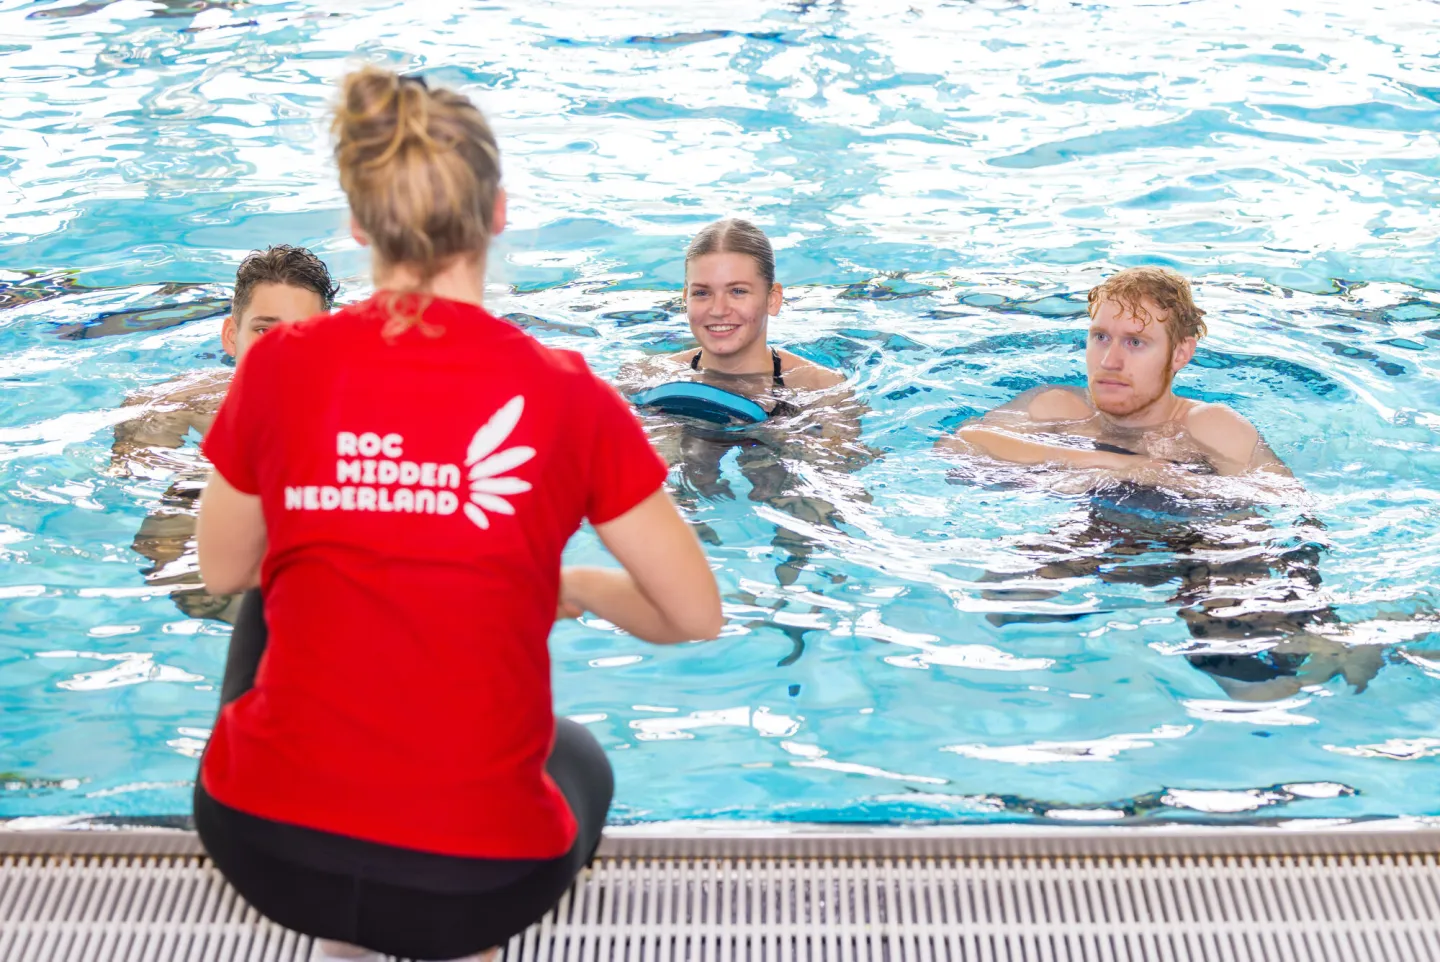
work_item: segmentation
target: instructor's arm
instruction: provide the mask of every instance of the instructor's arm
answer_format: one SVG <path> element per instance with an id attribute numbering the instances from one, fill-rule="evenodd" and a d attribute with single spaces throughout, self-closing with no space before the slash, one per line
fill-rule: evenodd
<path id="1" fill-rule="evenodd" d="M 258 586 L 260 566 L 267 546 L 267 536 L 260 497 L 239 492 L 217 471 L 213 471 L 201 499 L 196 534 L 200 572 L 207 591 L 212 595 L 235 594 Z"/>
<path id="2" fill-rule="evenodd" d="M 562 606 L 573 612 L 589 611 L 633 635 L 651 643 L 666 644 L 717 638 L 724 623 L 717 584 L 697 539 L 677 511 L 663 487 L 619 518 L 595 526 L 596 533 L 625 570 L 573 566 L 562 571 Z"/>

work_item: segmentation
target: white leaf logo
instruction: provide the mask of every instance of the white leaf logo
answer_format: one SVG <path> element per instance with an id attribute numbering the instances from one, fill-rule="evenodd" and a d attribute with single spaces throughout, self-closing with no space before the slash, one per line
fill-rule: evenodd
<path id="1" fill-rule="evenodd" d="M 504 496 L 529 492 L 533 486 L 525 480 L 501 475 L 533 459 L 536 452 L 529 446 L 519 446 L 497 451 L 517 425 L 524 408 L 524 396 L 516 396 L 499 409 L 475 434 L 468 448 L 466 459 L 471 485 L 470 502 L 464 506 L 465 515 L 480 528 L 489 529 L 490 521 L 487 511 L 495 514 L 514 515 L 515 509 Z"/>
<path id="2" fill-rule="evenodd" d="M 535 453 L 533 448 L 521 446 L 502 451 L 471 465 L 469 474 L 472 480 L 493 477 L 520 465 L 531 459 Z"/>

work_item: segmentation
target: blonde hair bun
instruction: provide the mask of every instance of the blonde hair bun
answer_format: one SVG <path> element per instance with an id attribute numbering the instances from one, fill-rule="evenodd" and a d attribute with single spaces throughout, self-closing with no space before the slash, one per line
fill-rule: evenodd
<path id="1" fill-rule="evenodd" d="M 457 257 L 483 255 L 492 235 L 501 174 L 499 152 L 493 132 L 480 110 L 467 97 L 445 88 L 430 89 L 423 80 L 369 65 L 345 76 L 332 125 L 335 161 L 352 213 L 377 255 L 389 265 L 404 265 L 419 276 L 422 286 Z"/>

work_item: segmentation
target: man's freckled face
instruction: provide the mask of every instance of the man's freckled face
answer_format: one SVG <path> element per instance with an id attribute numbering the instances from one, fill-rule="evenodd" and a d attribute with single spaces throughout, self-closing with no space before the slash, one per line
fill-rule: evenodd
<path id="1" fill-rule="evenodd" d="M 1112 416 L 1121 417 L 1140 411 L 1164 396 L 1169 389 L 1172 378 L 1173 353 L 1164 322 L 1156 320 L 1146 324 L 1108 299 L 1100 303 L 1091 322 L 1087 342 L 1086 357 L 1088 384 L 1093 401 L 1099 410 Z M 1147 303 L 1146 307 L 1154 318 L 1161 314 L 1157 307 Z"/>

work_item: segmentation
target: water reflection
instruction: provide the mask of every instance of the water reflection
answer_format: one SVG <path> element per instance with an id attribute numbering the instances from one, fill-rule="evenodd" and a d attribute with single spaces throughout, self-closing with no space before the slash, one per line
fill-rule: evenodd
<path id="1" fill-rule="evenodd" d="M 1362 692 L 1384 664 L 1379 646 L 1346 643 L 1344 626 L 1324 595 L 1319 566 L 1324 549 L 1323 525 L 1304 516 L 1288 531 L 1279 531 L 1258 508 L 1174 496 L 1159 490 L 1124 483 L 1082 500 L 1075 517 L 1055 529 L 1026 537 L 1015 547 L 1035 565 L 1026 571 L 986 572 L 984 598 L 1017 604 L 1059 597 L 1061 590 L 1043 587 L 1044 582 L 1094 578 L 1108 585 L 1175 586 L 1171 599 L 1193 640 L 1182 652 L 1190 664 L 1209 675 L 1231 698 L 1272 703 L 1339 676 Z M 987 620 L 998 626 L 1035 624 L 1076 619 L 1079 615 L 1035 614 L 1014 610 L 987 614 Z M 1016 581 L 1026 582 L 1026 587 L 1005 587 Z"/>
<path id="2" fill-rule="evenodd" d="M 62 340 L 84 340 L 161 330 L 224 316 L 229 312 L 230 298 L 227 288 L 215 284 L 171 283 L 148 284 L 120 287 L 99 287 L 83 283 L 77 274 L 70 272 L 0 272 L 0 311 L 64 298 L 63 310 L 47 326 L 48 331 Z M 87 310 L 89 301 L 104 307 Z M 64 318 L 65 314 L 77 315 L 73 319 Z"/>
<path id="3" fill-rule="evenodd" d="M 193 17 L 207 10 L 216 9 L 229 11 L 248 6 L 243 0 L 151 0 L 139 10 L 146 16 L 157 18 L 178 18 Z M 92 15 L 121 2 L 121 0 L 87 0 L 81 3 L 38 10 L 27 14 L 27 19 L 40 20 L 70 19 Z"/>

